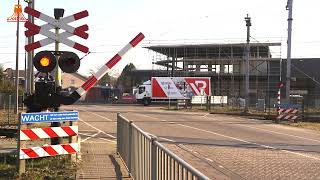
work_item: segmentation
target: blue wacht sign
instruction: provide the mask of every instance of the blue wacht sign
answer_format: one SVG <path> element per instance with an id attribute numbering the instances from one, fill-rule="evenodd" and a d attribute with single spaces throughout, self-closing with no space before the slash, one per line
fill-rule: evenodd
<path id="1" fill-rule="evenodd" d="M 76 111 L 66 111 L 64 112 L 48 112 L 30 113 L 22 113 L 21 116 L 21 122 L 22 124 L 31 123 L 50 122 L 54 122 L 69 121 L 77 121 L 79 118 L 78 112 Z"/>

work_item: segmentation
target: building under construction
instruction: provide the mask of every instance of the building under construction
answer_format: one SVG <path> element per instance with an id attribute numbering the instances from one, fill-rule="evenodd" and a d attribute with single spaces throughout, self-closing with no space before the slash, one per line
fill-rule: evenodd
<path id="1" fill-rule="evenodd" d="M 162 67 L 162 71 L 154 71 L 149 75 L 154 76 L 170 76 L 211 77 L 212 93 L 213 95 L 226 96 L 231 100 L 245 97 L 245 66 L 244 55 L 246 44 L 198 44 L 196 45 L 163 45 L 149 46 L 145 47 L 155 53 L 153 60 L 153 63 Z M 257 99 L 266 99 L 269 95 L 271 99 L 276 99 L 277 87 L 280 77 L 280 56 L 276 57 L 272 54 L 271 47 L 281 49 L 281 43 L 252 43 L 250 46 L 250 88 L 249 92 L 250 96 L 250 104 L 255 103 Z"/>
<path id="2" fill-rule="evenodd" d="M 194 44 L 172 45 L 155 45 L 145 46 L 152 54 L 151 58 L 154 64 L 160 66 L 157 70 L 138 70 L 133 73 L 141 79 L 146 80 L 153 76 L 179 76 L 202 77 L 211 77 L 212 94 L 219 96 L 228 96 L 228 102 L 232 104 L 245 97 L 245 77 L 246 73 L 245 64 L 245 51 L 246 43 L 238 43 L 236 44 Z M 284 82 L 286 67 L 286 60 L 281 58 L 281 43 L 250 43 L 249 87 L 250 105 L 255 105 L 259 99 L 265 99 L 266 104 L 272 106 L 276 104 L 277 96 L 279 88 L 280 76 Z M 316 82 L 320 78 L 315 68 L 320 66 L 320 59 L 292 59 L 292 73 L 291 94 L 307 97 L 309 103 L 316 106 L 320 104 L 318 97 L 320 90 Z M 307 73 L 311 73 L 311 78 Z M 284 94 L 284 89 L 280 91 Z"/>

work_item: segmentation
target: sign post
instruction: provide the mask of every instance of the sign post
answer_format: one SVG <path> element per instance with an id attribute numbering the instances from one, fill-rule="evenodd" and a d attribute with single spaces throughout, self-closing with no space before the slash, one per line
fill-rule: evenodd
<path id="1" fill-rule="evenodd" d="M 18 4 L 14 6 L 14 14 L 11 16 L 7 18 L 7 22 L 15 22 L 17 23 L 16 34 L 16 59 L 15 78 L 15 106 L 14 110 L 15 114 L 18 114 L 18 95 L 19 77 L 19 39 L 19 30 L 20 28 L 19 23 L 21 22 L 25 22 L 28 20 L 23 16 L 22 11 L 22 7 L 20 4 L 20 0 L 18 0 Z"/>
<path id="2" fill-rule="evenodd" d="M 25 148 L 25 142 L 20 140 L 20 134 L 21 130 L 22 130 L 26 129 L 26 125 L 22 125 L 21 122 L 21 114 L 19 114 L 18 130 L 18 134 L 17 149 L 17 167 L 19 176 L 20 176 L 25 173 L 26 168 L 25 167 L 25 160 L 23 159 L 18 158 L 20 157 L 20 150 L 21 148 Z"/>
<path id="3" fill-rule="evenodd" d="M 45 157 L 61 155 L 67 154 L 71 155 L 71 160 L 76 160 L 76 155 L 79 151 L 80 147 L 80 143 L 76 142 L 78 138 L 78 126 L 71 124 L 68 126 L 54 127 L 50 127 L 27 129 L 25 124 L 34 123 L 47 123 L 67 121 L 71 122 L 74 121 L 78 121 L 79 117 L 79 113 L 76 111 L 67 111 L 65 112 L 50 112 L 28 113 L 22 113 L 19 118 L 18 144 L 17 148 L 18 156 L 18 163 L 17 163 L 19 175 L 25 174 L 25 163 L 26 159 Z M 68 144 L 46 145 L 38 147 L 25 147 L 25 141 L 32 141 L 42 139 L 49 139 L 56 138 L 59 137 L 66 137 L 70 140 Z"/>
<path id="4" fill-rule="evenodd" d="M 171 96 L 170 89 L 170 84 L 168 84 L 168 99 L 169 97 L 168 102 L 168 109 L 170 110 L 171 107 L 169 106 L 171 106 L 170 101 L 171 97 L 169 96 Z"/>

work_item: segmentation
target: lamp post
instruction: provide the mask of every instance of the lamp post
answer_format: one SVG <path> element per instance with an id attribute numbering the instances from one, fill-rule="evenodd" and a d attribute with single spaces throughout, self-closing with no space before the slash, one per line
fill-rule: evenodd
<path id="1" fill-rule="evenodd" d="M 290 92 L 291 74 L 291 45 L 292 27 L 292 20 L 293 22 L 292 13 L 292 6 L 293 0 L 288 0 L 286 8 L 287 11 L 288 9 L 288 31 L 287 48 L 287 58 L 286 75 L 286 99 L 285 99 L 288 104 L 290 101 Z"/>
<path id="2" fill-rule="evenodd" d="M 16 76 L 15 81 L 15 106 L 14 113 L 17 114 L 18 114 L 18 98 L 19 94 L 18 96 L 19 82 L 19 33 L 20 13 L 17 13 L 17 20 L 16 37 L 16 65 L 15 78 Z M 18 7 L 20 4 L 20 0 L 18 0 Z"/>
<path id="3" fill-rule="evenodd" d="M 250 72 L 249 67 L 250 49 L 250 33 L 251 19 L 247 13 L 247 17 L 246 15 L 245 19 L 247 30 L 247 38 L 245 52 L 245 62 L 246 60 L 245 67 L 245 71 L 246 69 L 245 74 L 246 72 L 245 77 L 245 108 L 244 110 L 246 113 L 249 112 L 249 74 Z"/>

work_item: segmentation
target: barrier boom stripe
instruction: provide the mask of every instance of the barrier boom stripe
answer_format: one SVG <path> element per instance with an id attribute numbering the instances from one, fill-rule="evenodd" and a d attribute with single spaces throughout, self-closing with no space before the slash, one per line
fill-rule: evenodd
<path id="1" fill-rule="evenodd" d="M 78 152 L 79 152 L 79 147 L 78 143 L 73 143 L 69 144 L 64 144 L 54 145 L 50 145 L 39 147 L 24 148 L 20 148 L 19 160 L 20 159 L 26 159 L 35 158 L 52 156 L 68 154 L 74 154 Z"/>
<path id="2" fill-rule="evenodd" d="M 112 58 L 104 65 L 94 74 L 79 88 L 76 91 L 80 97 L 86 93 L 91 87 L 95 85 L 95 83 L 101 79 L 108 71 L 108 70 L 113 68 L 123 57 L 126 53 L 132 49 L 142 41 L 145 37 L 142 33 L 140 33 L 133 39 L 124 47 Z"/>
<path id="3" fill-rule="evenodd" d="M 43 26 L 38 26 L 29 22 L 27 22 L 25 24 L 26 29 L 27 28 L 29 29 L 25 31 L 25 35 L 26 37 L 30 37 L 36 35 L 40 33 L 40 30 L 50 30 L 52 26 L 54 29 L 54 27 L 49 24 L 48 24 L 50 28 L 49 29 L 45 28 L 41 27 Z M 76 31 L 82 31 L 84 32 L 89 30 L 88 24 L 87 26 L 86 24 L 81 26 L 80 26 L 76 28 L 75 27 Z M 30 28 L 26 26 L 30 26 L 29 23 L 30 24 L 35 27 L 38 27 L 36 28 Z M 70 36 L 75 35 L 70 33 Z M 65 34 L 67 33 L 65 32 L 64 32 Z M 28 23 L 28 25 L 26 24 Z"/>
<path id="4" fill-rule="evenodd" d="M 20 130 L 20 140 L 34 140 L 48 138 L 63 137 L 74 136 L 78 135 L 78 126 L 64 126 L 60 127 L 54 127 L 40 128 L 28 129 Z"/>

